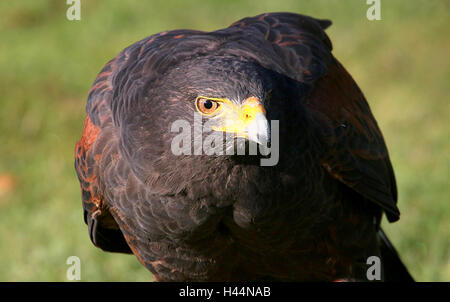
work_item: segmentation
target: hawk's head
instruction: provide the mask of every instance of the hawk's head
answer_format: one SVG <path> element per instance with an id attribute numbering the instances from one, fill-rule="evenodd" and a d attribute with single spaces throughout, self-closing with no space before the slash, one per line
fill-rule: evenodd
<path id="1" fill-rule="evenodd" d="M 296 87 L 292 85 L 287 89 L 287 79 L 273 71 L 265 68 L 256 62 L 234 56 L 222 56 L 201 57 L 183 62 L 161 76 L 158 83 L 152 83 L 152 89 L 145 92 L 150 103 L 145 108 L 151 107 L 153 121 L 160 126 L 165 124 L 165 130 L 171 129 L 177 133 L 178 127 L 172 127 L 177 121 L 186 121 L 191 127 L 193 141 L 199 133 L 194 127 L 196 119 L 200 118 L 202 127 L 202 138 L 212 135 L 223 135 L 223 149 L 228 150 L 230 142 L 227 138 L 242 138 L 247 142 L 253 142 L 265 146 L 269 145 L 271 134 L 270 120 L 279 120 L 290 111 L 296 111 L 295 106 L 289 106 L 290 99 L 288 89 L 292 95 Z M 278 101 L 271 102 L 274 97 Z M 283 105 L 279 105 L 281 98 Z"/>

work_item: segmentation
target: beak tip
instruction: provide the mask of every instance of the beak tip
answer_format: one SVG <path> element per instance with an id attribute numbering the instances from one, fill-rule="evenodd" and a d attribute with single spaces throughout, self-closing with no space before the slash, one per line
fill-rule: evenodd
<path id="1" fill-rule="evenodd" d="M 249 140 L 253 141 L 261 145 L 268 145 L 266 144 L 270 142 L 271 133 L 268 121 L 267 122 L 266 116 L 262 113 L 258 113 L 254 121 L 248 126 L 246 130 L 247 134 Z"/>

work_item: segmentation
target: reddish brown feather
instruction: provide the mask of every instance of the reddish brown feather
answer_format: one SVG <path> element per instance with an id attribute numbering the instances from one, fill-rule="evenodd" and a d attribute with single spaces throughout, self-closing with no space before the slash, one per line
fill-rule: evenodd
<path id="1" fill-rule="evenodd" d="M 94 142 L 95 142 L 100 131 L 100 128 L 92 123 L 90 119 L 89 115 L 85 116 L 84 128 L 81 139 L 80 140 L 76 145 L 76 149 L 80 148 L 85 152 L 89 152 L 90 148 Z"/>
<path id="2" fill-rule="evenodd" d="M 84 124 L 84 128 L 81 139 L 80 139 L 75 148 L 76 160 L 76 167 L 80 180 L 81 188 L 83 195 L 83 203 L 87 204 L 91 204 L 91 213 L 95 212 L 100 207 L 101 199 L 97 194 L 97 177 L 96 173 L 92 173 L 89 169 L 88 159 L 90 155 L 92 146 L 95 142 L 100 132 L 100 128 L 92 123 L 89 116 L 87 114 Z M 85 197 L 89 195 L 89 198 Z"/>

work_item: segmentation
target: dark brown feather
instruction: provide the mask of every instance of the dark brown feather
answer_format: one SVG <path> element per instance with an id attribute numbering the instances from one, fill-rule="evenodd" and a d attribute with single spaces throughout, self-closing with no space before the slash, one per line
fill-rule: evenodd
<path id="1" fill-rule="evenodd" d="M 338 61 L 334 60 L 328 67 L 328 71 L 326 75 L 316 81 L 314 88 L 306 101 L 307 106 L 318 114 L 319 120 L 323 123 L 322 128 L 330 127 L 332 130 L 328 140 L 327 152 L 321 160 L 321 164 L 332 176 L 348 186 L 366 198 L 380 205 L 387 213 L 388 219 L 392 222 L 399 219 L 399 211 L 396 205 L 397 201 L 397 194 L 395 178 L 383 137 L 367 103 L 362 93 L 350 75 Z"/>
<path id="2" fill-rule="evenodd" d="M 104 67 L 95 81 L 89 94 L 84 132 L 76 148 L 76 169 L 81 185 L 85 217 L 94 245 L 109 251 L 131 252 L 161 281 L 278 280 L 334 280 L 340 278 L 360 278 L 365 275 L 365 257 L 379 253 L 377 235 L 383 209 L 391 221 L 398 218 L 395 181 L 385 144 L 367 103 L 352 78 L 331 54 L 332 45 L 324 30 L 331 22 L 289 13 L 274 13 L 243 19 L 224 29 L 212 32 L 181 30 L 159 33 L 137 42 L 124 50 Z M 280 120 L 280 162 L 275 167 L 259 167 L 251 156 L 240 157 L 214 156 L 175 156 L 169 148 L 174 135 L 170 130 L 171 123 L 178 119 L 192 120 L 192 100 L 197 94 L 208 93 L 223 97 L 241 99 L 252 95 L 263 98 L 268 90 L 273 91 L 267 117 Z"/>

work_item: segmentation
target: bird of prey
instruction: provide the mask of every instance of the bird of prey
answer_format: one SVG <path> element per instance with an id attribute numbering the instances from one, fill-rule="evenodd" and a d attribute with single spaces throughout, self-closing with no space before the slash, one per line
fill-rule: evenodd
<path id="1" fill-rule="evenodd" d="M 84 217 L 93 244 L 105 251 L 131 253 L 152 273 L 157 281 L 244 281 L 249 280 L 304 281 L 368 280 L 368 257 L 377 256 L 381 264 L 381 277 L 374 280 L 413 280 L 380 227 L 383 213 L 391 223 L 399 219 L 396 183 L 385 142 L 363 94 L 349 73 L 332 54 L 332 43 L 324 31 L 332 22 L 292 13 L 268 13 L 243 19 L 217 31 L 175 30 L 152 35 L 124 49 L 101 70 L 89 93 L 82 136 L 75 148 L 75 167 L 81 186 Z M 224 150 L 234 146 L 271 146 L 271 154 L 225 152 L 221 153 L 195 152 L 196 139 L 207 141 L 213 133 L 232 139 L 215 141 L 211 146 Z M 179 144 L 184 152 L 174 152 L 174 140 L 184 129 L 186 136 Z M 279 157 L 273 165 L 260 164 L 276 151 Z M 195 130 L 196 118 L 203 131 Z M 173 126 L 182 120 L 183 127 Z"/>

